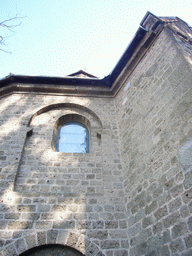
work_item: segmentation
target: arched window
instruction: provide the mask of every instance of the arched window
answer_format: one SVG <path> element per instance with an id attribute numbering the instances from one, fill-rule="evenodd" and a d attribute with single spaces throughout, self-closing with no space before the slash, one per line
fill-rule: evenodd
<path id="1" fill-rule="evenodd" d="M 70 153 L 88 153 L 89 151 L 89 132 L 86 126 L 78 122 L 69 122 L 67 123 L 66 123 L 62 126 L 61 127 L 58 132 L 56 144 L 56 151 Z"/>

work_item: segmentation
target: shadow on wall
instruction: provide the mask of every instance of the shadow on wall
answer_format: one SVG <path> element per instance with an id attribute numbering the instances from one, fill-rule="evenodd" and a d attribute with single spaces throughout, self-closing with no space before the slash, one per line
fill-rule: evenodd
<path id="1" fill-rule="evenodd" d="M 70 154 L 53 152 L 51 148 L 51 142 L 53 134 L 53 129 L 55 121 L 64 114 L 81 114 L 86 109 L 75 109 L 71 105 L 64 109 L 59 109 L 57 104 L 57 109 L 42 114 L 42 118 L 32 119 L 34 131 L 33 135 L 27 139 L 24 149 L 21 143 L 19 152 L 21 156 L 21 160 L 17 159 L 19 165 L 16 180 L 15 191 L 12 190 L 12 185 L 7 183 L 1 192 L 2 196 L 2 204 L 1 208 L 5 213 L 4 228 L 13 232 L 13 237 L 9 231 L 9 241 L 6 245 L 4 251 L 5 255 L 18 255 L 18 253 L 23 253 L 20 255 L 47 255 L 50 253 L 58 252 L 62 255 L 81 255 L 86 252 L 95 255 L 99 252 L 99 247 L 86 239 L 85 234 L 87 230 L 91 230 L 92 221 L 90 220 L 94 218 L 93 208 L 98 208 L 94 211 L 103 211 L 99 205 L 102 205 L 100 196 L 103 194 L 102 163 L 101 144 L 98 140 L 97 132 L 101 134 L 102 127 L 99 119 L 89 113 L 83 113 L 90 122 L 91 143 L 92 153 L 86 154 Z M 68 247 L 57 246 L 45 247 L 44 244 L 56 244 L 67 245 Z M 27 132 L 25 126 L 25 131 L 21 133 L 21 129 L 14 129 L 14 133 L 22 134 Z M 106 231 L 100 231 L 100 236 L 106 237 Z M 94 221 L 95 226 L 103 225 L 100 221 Z M 11 176 L 13 181 L 16 173 L 14 171 Z M 32 250 L 26 251 L 31 248 L 35 248 L 36 251 Z M 94 236 L 97 237 L 98 233 L 97 231 Z M 19 141 L 15 139 L 15 144 Z M 21 153 L 23 148 L 23 155 Z M 6 172 L 8 175 L 8 168 Z M 70 249 L 69 247 L 77 249 Z M 81 251 L 82 253 L 76 251 Z"/>

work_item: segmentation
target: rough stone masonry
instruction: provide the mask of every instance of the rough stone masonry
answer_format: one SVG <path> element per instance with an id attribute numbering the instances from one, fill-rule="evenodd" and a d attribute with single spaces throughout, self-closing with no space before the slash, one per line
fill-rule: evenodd
<path id="1" fill-rule="evenodd" d="M 11 75 L 0 81 L 0 127 L 0 256 L 27 255 L 45 255 L 46 251 L 61 251 L 62 255 L 128 256 L 139 255 L 162 255 L 187 256 L 192 255 L 192 32 L 190 27 L 178 18 L 158 18 L 147 12 L 132 42 L 112 73 L 105 79 L 71 77 L 61 78 L 28 77 Z M 59 127 L 70 121 L 75 121 L 85 124 L 89 132 L 90 153 L 74 153 L 56 152 L 55 147 L 55 138 Z"/>

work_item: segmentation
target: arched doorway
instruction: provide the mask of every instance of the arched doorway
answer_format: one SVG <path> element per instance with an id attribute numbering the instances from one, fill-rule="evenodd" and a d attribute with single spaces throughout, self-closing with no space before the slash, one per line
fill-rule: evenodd
<path id="1" fill-rule="evenodd" d="M 20 254 L 20 256 L 84 256 L 82 253 L 70 247 L 61 245 L 50 244 L 48 245 L 44 245 L 37 247 L 31 249 Z"/>

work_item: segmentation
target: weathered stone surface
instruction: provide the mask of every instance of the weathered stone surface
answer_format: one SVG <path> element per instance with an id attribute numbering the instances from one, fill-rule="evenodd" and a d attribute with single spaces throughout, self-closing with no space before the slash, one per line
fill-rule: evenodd
<path id="1" fill-rule="evenodd" d="M 116 238 L 121 239 L 126 239 L 127 238 L 127 234 L 126 231 L 122 230 L 112 230 L 114 231 L 109 231 L 109 236 L 113 239 L 118 239 Z"/>
<path id="2" fill-rule="evenodd" d="M 179 224 L 175 225 L 172 229 L 172 236 L 174 239 L 178 237 L 179 235 L 179 237 L 185 234 L 187 230 L 187 224 L 184 222 L 180 222 Z"/>
<path id="3" fill-rule="evenodd" d="M 162 222 L 158 222 L 154 224 L 153 227 L 153 233 L 156 234 L 162 231 L 163 227 Z"/>
<path id="4" fill-rule="evenodd" d="M 17 252 L 15 246 L 12 244 L 6 247 L 5 248 L 3 251 L 3 256 L 5 255 L 6 256 L 12 256 L 17 255 Z"/>
<path id="5" fill-rule="evenodd" d="M 99 249 L 95 244 L 91 244 L 87 249 L 86 247 L 85 255 L 91 256 L 92 255 L 97 255 L 95 254 L 99 253 Z"/>
<path id="6" fill-rule="evenodd" d="M 104 240 L 106 241 L 101 241 L 101 248 L 104 249 L 115 249 L 120 247 L 119 242 L 116 240 Z"/>
<path id="7" fill-rule="evenodd" d="M 185 238 L 184 239 L 186 246 L 187 249 L 192 247 L 192 235 L 190 235 Z"/>
<path id="8" fill-rule="evenodd" d="M 144 228 L 145 228 L 152 224 L 153 224 L 154 220 L 152 216 L 151 216 L 144 218 L 142 222 L 143 229 Z"/>
<path id="9" fill-rule="evenodd" d="M 192 165 L 192 140 L 190 140 L 182 146 L 179 150 L 178 154 L 179 156 L 179 160 L 185 172 L 191 169 Z M 188 182 L 190 181 L 189 180 L 183 183 L 186 185 L 184 186 L 189 186 L 189 185 L 190 184 L 191 187 L 191 183 Z M 189 183 L 189 184 L 188 185 L 186 184 Z"/>
<path id="10" fill-rule="evenodd" d="M 50 221 L 37 221 L 35 224 L 35 228 L 38 230 L 43 230 L 52 228 L 52 222 Z"/>
<path id="11" fill-rule="evenodd" d="M 171 242 L 170 247 L 170 248 L 172 252 L 173 253 L 177 252 L 181 252 L 184 251 L 185 247 L 184 246 L 184 242 L 179 238 Z"/>
<path id="12" fill-rule="evenodd" d="M 167 206 L 165 206 L 161 208 L 154 213 L 154 217 L 155 216 L 157 220 L 159 220 L 164 217 L 168 214 Z"/>
<path id="13" fill-rule="evenodd" d="M 74 228 L 75 224 L 75 222 L 73 221 L 62 221 L 58 222 L 54 222 L 53 224 L 53 228 L 58 229 L 70 229 Z"/>
<path id="14" fill-rule="evenodd" d="M 42 94 L 30 91 L 15 93 L 14 91 L 1 97 L 0 104 L 1 113 L 0 118 L 0 223 L 0 254 L 9 256 L 18 255 L 29 248 L 49 244 L 60 244 L 74 247 L 85 255 L 98 256 L 119 256 L 123 255 L 138 256 L 191 255 L 192 209 L 192 186 L 191 155 L 192 121 L 191 106 L 192 90 L 191 86 L 192 76 L 188 55 L 192 50 L 189 42 L 181 41 L 179 34 L 173 35 L 169 28 L 171 21 L 165 30 L 159 30 L 149 48 L 144 44 L 145 54 L 133 69 L 125 69 L 117 79 L 117 93 L 112 95 L 113 88 L 82 85 L 81 89 L 85 93 L 80 95 L 78 84 L 70 86 L 71 93 L 48 93 L 50 84 L 38 86 L 39 90 L 47 88 Z M 55 145 L 59 127 L 70 120 L 71 118 L 88 126 L 90 145 L 89 153 L 74 153 L 56 152 Z M 100 94 L 89 96 L 90 90 L 100 91 Z M 149 30 L 143 39 L 142 43 L 150 34 Z M 153 32 L 158 28 L 163 25 L 158 23 Z M 29 87 L 28 83 L 17 86 Z M 64 89 L 66 85 L 59 85 L 60 89 Z M 109 94 L 104 94 L 102 90 L 108 90 Z M 32 128 L 34 133 L 27 136 Z"/>
<path id="15" fill-rule="evenodd" d="M 93 229 L 103 229 L 104 227 L 104 221 L 98 220 L 100 221 L 93 221 L 92 223 Z"/>
<path id="16" fill-rule="evenodd" d="M 37 241 L 38 245 L 41 245 L 46 244 L 46 232 L 44 231 L 41 231 L 37 232 Z"/>
<path id="17" fill-rule="evenodd" d="M 58 233 L 58 230 L 49 230 L 47 233 L 47 243 L 50 244 L 56 244 L 57 237 Z"/>
<path id="18" fill-rule="evenodd" d="M 150 205 L 145 208 L 145 213 L 148 214 L 149 214 L 157 209 L 157 201 L 153 201 Z"/>
<path id="19" fill-rule="evenodd" d="M 15 229 L 13 230 L 18 229 L 22 229 L 20 230 L 24 229 L 23 230 L 27 229 L 31 229 L 33 226 L 33 222 L 29 221 L 11 221 L 10 223 L 9 221 L 8 228 L 9 229 Z"/>
<path id="20" fill-rule="evenodd" d="M 88 232 L 88 236 L 89 238 L 93 238 L 102 240 L 107 239 L 108 235 L 108 231 L 94 230 L 95 231 L 90 231 Z"/>
<path id="21" fill-rule="evenodd" d="M 172 226 L 180 220 L 180 214 L 177 212 L 174 213 L 170 215 L 166 218 L 163 220 L 164 225 L 167 229 L 168 228 Z"/>
<path id="22" fill-rule="evenodd" d="M 23 239 L 18 239 L 15 244 L 16 245 L 16 249 L 19 254 L 27 250 L 27 246 L 25 240 Z"/>
<path id="23" fill-rule="evenodd" d="M 118 228 L 118 221 L 105 221 L 105 228 L 108 229 L 114 229 Z"/>
<path id="24" fill-rule="evenodd" d="M 27 245 L 27 248 L 32 248 L 37 246 L 37 242 L 36 244 L 37 238 L 36 240 L 36 235 L 35 235 L 31 234 L 33 235 L 29 235 L 25 237 L 25 241 Z"/>

